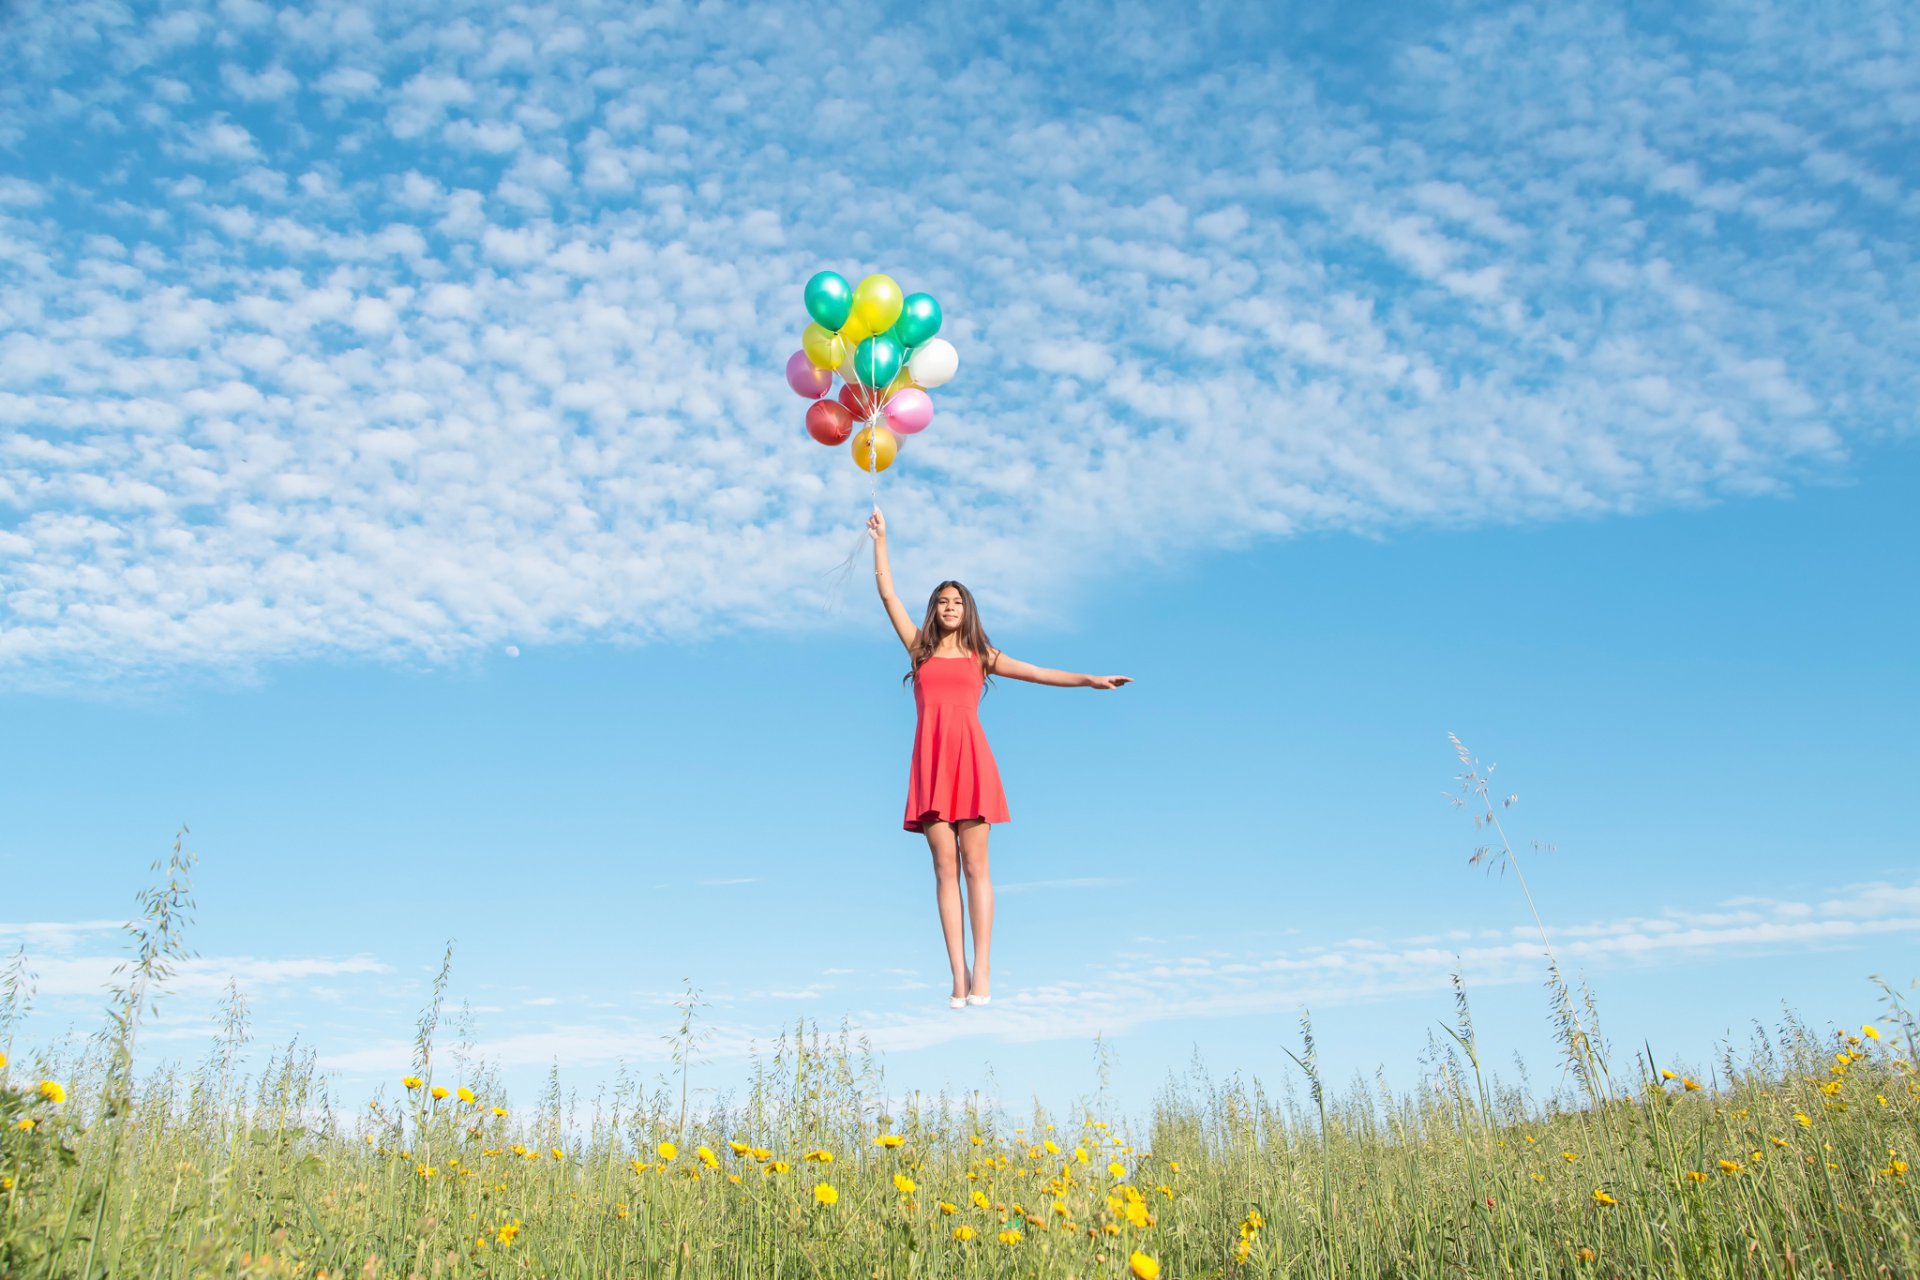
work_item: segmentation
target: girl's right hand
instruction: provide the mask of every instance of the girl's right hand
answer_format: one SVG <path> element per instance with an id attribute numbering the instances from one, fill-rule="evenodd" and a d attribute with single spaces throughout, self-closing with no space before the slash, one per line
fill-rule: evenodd
<path id="1" fill-rule="evenodd" d="M 867 530 L 876 542 L 881 542 L 885 540 L 886 532 L 884 517 L 876 506 L 866 525 Z"/>

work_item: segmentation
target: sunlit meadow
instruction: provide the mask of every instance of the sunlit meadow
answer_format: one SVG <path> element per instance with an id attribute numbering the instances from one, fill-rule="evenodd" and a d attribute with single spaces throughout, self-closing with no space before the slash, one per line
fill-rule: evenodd
<path id="1" fill-rule="evenodd" d="M 1548 1014 L 1558 1031 L 1563 1084 L 1543 1095 L 1493 1078 L 1462 985 L 1411 1092 L 1359 1080 L 1337 1092 L 1321 1077 L 1310 1018 L 1301 1016 L 1299 1052 L 1269 1075 L 1173 1081 L 1146 1116 L 1109 1115 L 1103 1079 L 1081 1099 L 1015 1116 L 980 1096 L 890 1095 L 879 1062 L 856 1037 L 797 1026 L 755 1069 L 745 1094 L 690 1110 L 688 1083 L 699 1070 L 701 1002 L 689 991 L 675 1045 L 675 1077 L 651 1090 L 623 1081 L 580 1115 L 554 1078 L 542 1099 L 507 1099 L 488 1065 L 437 1041 L 450 960 L 426 994 L 412 1061 L 394 1063 L 392 1085 L 370 1100 L 337 1098 L 308 1051 L 284 1050 L 253 1075 L 236 1066 L 248 1038 L 245 998 L 233 989 L 217 1048 L 197 1069 L 135 1073 L 138 1025 L 183 949 L 194 856 L 178 841 L 143 900 L 105 1028 L 78 1056 L 0 1058 L 0 1276 L 1053 1276 L 1907 1276 L 1920 1274 L 1920 1192 L 1909 1166 L 1920 1112 L 1915 1019 L 1899 994 L 1882 983 L 1873 1010 L 1828 1010 L 1844 1027 L 1823 1031 L 1793 1017 L 1706 1065 L 1608 1051 L 1592 996 L 1564 981 L 1541 922 Z M 1487 775 L 1461 746 L 1461 797 L 1488 838 L 1473 860 L 1508 872 L 1532 908 Z M 17 963 L 0 984 L 0 1042 L 18 1021 L 25 979 Z"/>

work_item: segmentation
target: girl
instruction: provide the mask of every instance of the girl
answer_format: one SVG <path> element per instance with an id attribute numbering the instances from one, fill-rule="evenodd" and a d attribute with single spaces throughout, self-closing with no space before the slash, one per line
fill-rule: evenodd
<path id="1" fill-rule="evenodd" d="M 993 897 L 988 865 L 989 824 L 1010 821 L 999 775 L 977 715 L 977 705 L 990 672 L 1049 686 L 1113 689 L 1130 682 L 1127 676 L 1095 676 L 1041 668 L 1007 656 L 990 646 L 969 591 L 957 581 L 942 582 L 933 592 L 921 624 L 916 628 L 891 584 L 884 519 L 877 506 L 866 526 L 874 541 L 877 586 L 890 620 L 911 657 L 917 719 L 903 829 L 924 834 L 932 854 L 938 908 L 952 973 L 951 1008 L 988 1004 Z M 971 915 L 974 966 L 966 966 L 962 932 L 961 870 Z"/>

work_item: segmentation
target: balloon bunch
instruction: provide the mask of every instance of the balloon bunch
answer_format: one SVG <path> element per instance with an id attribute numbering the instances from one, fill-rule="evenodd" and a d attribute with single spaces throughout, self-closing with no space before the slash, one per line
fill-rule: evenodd
<path id="1" fill-rule="evenodd" d="M 946 384 L 957 371 L 957 353 L 950 343 L 936 336 L 943 317 L 938 303 L 929 293 L 902 296 L 899 285 L 886 274 L 869 275 L 854 287 L 834 271 L 816 273 L 805 285 L 804 304 L 812 320 L 802 335 L 802 348 L 787 360 L 787 381 L 794 391 L 813 402 L 806 413 L 806 429 L 815 441 L 831 447 L 851 441 L 855 463 L 873 474 L 892 465 L 899 447 L 899 437 L 923 431 L 933 416 L 933 403 L 926 390 Z M 837 397 L 830 398 L 837 372 L 842 381 Z"/>

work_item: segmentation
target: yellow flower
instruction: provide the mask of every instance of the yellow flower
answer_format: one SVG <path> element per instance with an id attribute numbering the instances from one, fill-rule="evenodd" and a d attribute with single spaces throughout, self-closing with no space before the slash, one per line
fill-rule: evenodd
<path id="1" fill-rule="evenodd" d="M 1180 1173 L 1180 1163 L 1176 1160 L 1169 1162 L 1171 1171 L 1175 1173 Z"/>
<path id="2" fill-rule="evenodd" d="M 729 1182 L 735 1185 L 740 1185 L 742 1182 L 742 1176 L 736 1173 L 731 1173 L 727 1175 Z"/>
<path id="3" fill-rule="evenodd" d="M 957 1212 L 958 1207 L 954 1202 L 938 1201 L 938 1208 L 943 1215 L 951 1215 Z"/>
<path id="4" fill-rule="evenodd" d="M 1044 1150 L 1050 1155 L 1059 1155 L 1061 1148 L 1051 1139 L 1046 1139 L 1043 1143 Z"/>
<path id="5" fill-rule="evenodd" d="M 965 1242 L 972 1240 L 975 1234 L 974 1229 L 966 1224 L 955 1228 L 952 1234 L 955 1240 Z"/>
<path id="6" fill-rule="evenodd" d="M 1564 1160 L 1570 1163 L 1576 1162 L 1579 1157 L 1576 1153 L 1570 1150 L 1566 1150 L 1561 1153 Z"/>
<path id="7" fill-rule="evenodd" d="M 1252 1240 L 1244 1236 L 1238 1243 L 1235 1248 L 1234 1258 L 1237 1263 L 1244 1263 L 1249 1259 L 1252 1249 Z"/>
<path id="8" fill-rule="evenodd" d="M 15 1181 L 13 1177 L 9 1176 L 0 1176 L 0 1191 L 12 1191 L 15 1185 Z M 3 1055 L 0 1055 L 0 1066 L 4 1066 L 4 1062 Z"/>
<path id="9" fill-rule="evenodd" d="M 1729 1175 L 1738 1174 L 1743 1170 L 1743 1165 L 1738 1161 L 1727 1159 L 1718 1160 L 1718 1165 L 1722 1172 Z"/>
<path id="10" fill-rule="evenodd" d="M 815 1186 L 813 1195 L 817 1203 L 826 1206 L 834 1205 L 838 1198 L 838 1192 L 832 1185 L 824 1182 Z"/>
<path id="11" fill-rule="evenodd" d="M 66 1098 L 65 1090 L 60 1084 L 52 1080 L 40 1080 L 37 1090 L 40 1096 L 55 1104 L 63 1103 Z"/>
<path id="12" fill-rule="evenodd" d="M 1583 1247 L 1576 1251 L 1576 1258 L 1582 1262 L 1593 1262 L 1598 1254 L 1590 1247 Z"/>
<path id="13" fill-rule="evenodd" d="M 1602 1206 L 1612 1206 L 1617 1204 L 1616 1199 L 1603 1190 L 1596 1188 L 1592 1194 L 1592 1198 L 1595 1203 Z"/>
<path id="14" fill-rule="evenodd" d="M 1683 1077 L 1682 1080 L 1683 1087 L 1685 1091 L 1696 1091 L 1700 1090 L 1702 1086 L 1691 1078 Z"/>
<path id="15" fill-rule="evenodd" d="M 1881 1039 L 1881 1035 L 1875 1026 L 1870 1024 L 1863 1026 L 1862 1031 L 1863 1035 L 1870 1039 L 1877 1041 Z M 4 1066 L 4 1061 L 0 1061 L 0 1066 Z"/>
<path id="16" fill-rule="evenodd" d="M 1130 1225 L 1138 1229 L 1143 1229 L 1152 1224 L 1152 1219 L 1144 1203 L 1140 1201 L 1130 1201 L 1125 1208 L 1125 1215 Z"/>
<path id="17" fill-rule="evenodd" d="M 1776 1136 L 1771 1136 L 1770 1141 L 1776 1148 L 1785 1148 L 1789 1145 L 1786 1139 Z"/>
<path id="18" fill-rule="evenodd" d="M 476 1097 L 471 1089 L 463 1086 L 456 1091 L 456 1095 L 458 1100 L 469 1105 L 473 1105 L 477 1102 Z"/>
<path id="19" fill-rule="evenodd" d="M 708 1146 L 702 1145 L 696 1149 L 696 1155 L 700 1162 L 710 1169 L 717 1167 L 719 1162 L 716 1154 Z"/>
<path id="20" fill-rule="evenodd" d="M 657 1148 L 657 1153 L 663 1161 L 671 1161 L 677 1157 L 678 1148 L 672 1141 L 662 1141 Z"/>
<path id="21" fill-rule="evenodd" d="M 767 1172 L 772 1175 L 784 1175 L 790 1171 L 790 1165 L 784 1161 L 775 1160 L 766 1166 Z"/>
<path id="22" fill-rule="evenodd" d="M 23 1117 L 17 1123 L 15 1127 L 17 1130 L 22 1132 L 31 1131 L 35 1126 L 35 1122 L 32 1118 Z"/>
<path id="23" fill-rule="evenodd" d="M 410 1075 L 403 1077 L 402 1081 L 403 1087 L 409 1090 L 418 1090 L 422 1085 L 423 1081 L 419 1077 Z"/>
<path id="24" fill-rule="evenodd" d="M 750 1150 L 749 1155 L 757 1162 L 765 1163 L 772 1155 L 770 1149 L 757 1147 Z"/>
<path id="25" fill-rule="evenodd" d="M 910 1178 L 902 1174 L 895 1173 L 892 1180 L 897 1190 L 903 1194 L 912 1194 L 916 1189 L 916 1183 Z"/>
<path id="26" fill-rule="evenodd" d="M 973 1204 L 978 1208 L 984 1210 L 990 1207 L 990 1201 L 988 1196 L 982 1191 L 976 1189 L 972 1192 L 971 1199 Z"/>
<path id="27" fill-rule="evenodd" d="M 435 1176 L 436 1170 L 433 1166 L 422 1164 L 417 1165 L 417 1173 L 423 1179 L 429 1179 Z"/>
<path id="28" fill-rule="evenodd" d="M 8 1060 L 6 1054 L 0 1051 L 0 1069 L 4 1069 L 8 1064 Z"/>
<path id="29" fill-rule="evenodd" d="M 1086 1150 L 1083 1146 L 1076 1146 L 1074 1153 L 1075 1158 L 1078 1163 L 1088 1163 L 1090 1158 Z"/>
<path id="30" fill-rule="evenodd" d="M 509 1224 L 504 1224 L 497 1229 L 495 1237 L 498 1244 L 510 1247 L 521 1228 L 520 1220 L 516 1219 Z"/>
<path id="31" fill-rule="evenodd" d="M 1111 1177 L 1117 1180 L 1124 1179 L 1127 1173 L 1126 1166 L 1121 1161 L 1112 1161 L 1108 1167 L 1108 1171 Z"/>
<path id="32" fill-rule="evenodd" d="M 971 1136 L 970 1141 L 971 1145 L 976 1146 L 980 1146 L 984 1144 L 984 1139 L 981 1135 L 976 1133 Z M 4 1066 L 4 1062 L 0 1062 L 0 1066 Z"/>
<path id="33" fill-rule="evenodd" d="M 1794 1120 L 1803 1128 L 1811 1127 L 1812 1121 L 1810 1117 L 1803 1112 L 1796 1110 L 1793 1115 Z"/>
<path id="34" fill-rule="evenodd" d="M 875 1138 L 875 1144 L 884 1148 L 897 1148 L 904 1144 L 904 1137 L 899 1135 L 881 1135 Z"/>
<path id="35" fill-rule="evenodd" d="M 998 1239 L 1001 1243 L 1012 1246 L 1019 1243 L 1023 1237 L 1021 1231 L 1016 1228 L 1010 1228 L 999 1233 Z"/>
<path id="36" fill-rule="evenodd" d="M 733 1152 L 738 1156 L 743 1156 L 748 1154 L 751 1149 L 750 1145 L 744 1142 L 738 1141 L 729 1141 L 728 1145 Z"/>
<path id="37" fill-rule="evenodd" d="M 443 1086 L 436 1085 L 430 1089 L 430 1093 L 433 1098 L 437 1100 L 442 1100 L 449 1096 L 449 1091 Z"/>
<path id="38" fill-rule="evenodd" d="M 829 1164 L 835 1160 L 832 1153 L 824 1149 L 815 1149 L 805 1153 L 804 1159 L 810 1162 Z"/>
<path id="39" fill-rule="evenodd" d="M 565 1160 L 565 1154 L 562 1148 L 556 1146 L 551 1149 L 551 1157 L 555 1160 Z"/>
<path id="40" fill-rule="evenodd" d="M 492 1109 L 492 1114 L 496 1117 L 504 1118 L 508 1116 L 509 1112 L 504 1108 L 495 1105 Z"/>
<path id="41" fill-rule="evenodd" d="M 1709 1180 L 1706 1173 L 1696 1170 L 1689 1170 L 1686 1176 L 1690 1181 L 1697 1183 L 1703 1183 Z"/>
<path id="42" fill-rule="evenodd" d="M 1668 1069 L 1661 1069 L 1660 1074 L 1663 1081 L 1671 1081 L 1677 1078 L 1676 1073 Z"/>
<path id="43" fill-rule="evenodd" d="M 1129 1270 L 1136 1280 L 1157 1280 L 1160 1273 L 1160 1266 L 1156 1259 L 1142 1252 L 1136 1251 L 1131 1254 L 1129 1261 Z"/>

